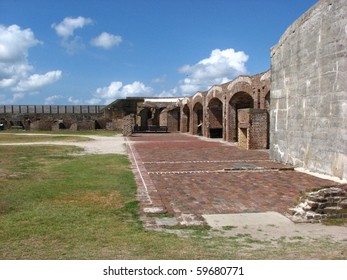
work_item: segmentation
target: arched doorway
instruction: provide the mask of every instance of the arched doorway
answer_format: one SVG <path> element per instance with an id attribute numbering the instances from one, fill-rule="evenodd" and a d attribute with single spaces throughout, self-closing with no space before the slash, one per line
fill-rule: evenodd
<path id="1" fill-rule="evenodd" d="M 208 105 L 208 112 L 209 132 L 209 137 L 212 138 L 223 138 L 223 104 L 218 98 L 215 98 L 211 99 Z"/>
<path id="2" fill-rule="evenodd" d="M 240 109 L 250 108 L 254 108 L 254 101 L 251 95 L 245 92 L 239 92 L 235 94 L 234 94 L 230 100 L 229 103 L 229 139 L 233 142 L 237 142 L 238 140 L 238 114 L 237 110 Z"/>
<path id="3" fill-rule="evenodd" d="M 139 114 L 140 118 L 140 130 L 143 131 L 148 129 L 148 120 L 152 118 L 152 113 L 150 109 L 151 108 L 145 108 L 141 110 Z"/>
<path id="4" fill-rule="evenodd" d="M 203 135 L 203 107 L 201 103 L 199 102 L 195 104 L 193 110 L 193 130 L 193 135 Z"/>
<path id="5" fill-rule="evenodd" d="M 190 109 L 188 105 L 187 104 L 183 106 L 182 113 L 182 121 L 181 132 L 185 133 L 190 131 Z"/>

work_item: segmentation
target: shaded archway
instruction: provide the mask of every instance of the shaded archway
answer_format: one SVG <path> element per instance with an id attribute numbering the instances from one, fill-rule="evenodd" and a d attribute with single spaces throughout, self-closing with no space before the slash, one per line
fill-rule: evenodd
<path id="1" fill-rule="evenodd" d="M 250 108 L 254 108 L 254 101 L 251 95 L 245 92 L 237 92 L 237 93 L 233 95 L 229 102 L 229 118 L 228 116 L 229 124 L 229 139 L 233 142 L 237 142 L 238 140 L 238 114 L 237 110 L 240 109 Z"/>
<path id="2" fill-rule="evenodd" d="M 180 130 L 180 108 L 178 107 L 171 110 L 168 110 L 167 115 L 167 123 L 168 131 L 173 132 L 181 131 Z"/>
<path id="3" fill-rule="evenodd" d="M 185 133 L 190 131 L 190 109 L 188 105 L 187 104 L 183 107 L 182 111 L 181 130 L 181 132 Z"/>
<path id="4" fill-rule="evenodd" d="M 208 117 L 209 129 L 208 133 L 210 138 L 223 138 L 223 103 L 217 98 L 212 98 L 208 104 Z"/>
<path id="5" fill-rule="evenodd" d="M 193 112 L 193 125 L 192 129 L 193 135 L 202 135 L 203 133 L 203 129 L 202 131 L 203 125 L 203 107 L 201 103 L 199 102 L 198 102 L 194 105 Z"/>
<path id="6" fill-rule="evenodd" d="M 148 128 L 148 120 L 152 118 L 152 113 L 150 109 L 151 108 L 145 108 L 141 110 L 139 114 L 140 118 L 140 130 L 147 130 Z"/>

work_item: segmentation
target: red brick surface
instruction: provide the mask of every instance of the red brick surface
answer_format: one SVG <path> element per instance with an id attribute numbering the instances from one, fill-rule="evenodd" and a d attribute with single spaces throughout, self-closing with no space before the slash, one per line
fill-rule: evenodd
<path id="1" fill-rule="evenodd" d="M 266 169 L 288 167 L 281 164 L 270 161 L 267 151 L 244 150 L 226 143 L 201 141 L 198 137 L 182 134 L 138 134 L 127 139 L 135 153 L 137 162 L 145 179 L 157 191 L 152 191 L 156 206 L 163 205 L 167 211 L 178 215 L 182 213 L 194 214 L 198 216 L 203 214 L 276 211 L 284 213 L 296 202 L 300 191 L 325 186 L 336 185 L 334 181 L 325 180 L 295 171 L 254 170 L 250 171 L 244 170 L 232 170 L 240 166 L 248 165 Z M 231 168 L 232 172 L 222 172 L 226 168 Z"/>

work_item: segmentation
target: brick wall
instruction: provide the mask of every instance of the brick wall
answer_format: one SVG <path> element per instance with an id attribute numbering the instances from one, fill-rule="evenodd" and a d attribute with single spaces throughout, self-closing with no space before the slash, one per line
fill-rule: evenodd
<path id="1" fill-rule="evenodd" d="M 123 119 L 123 130 L 122 132 L 124 136 L 131 136 L 134 130 L 135 122 L 135 118 L 134 114 L 132 114 L 125 116 Z"/>
<path id="2" fill-rule="evenodd" d="M 266 149 L 268 142 L 268 113 L 266 109 L 239 109 L 238 112 L 239 119 L 238 122 L 238 145 L 243 148 L 248 149 Z"/>
<path id="3" fill-rule="evenodd" d="M 177 108 L 172 110 L 171 110 L 167 112 L 167 123 L 168 131 L 171 132 L 175 132 L 179 131 L 180 117 L 180 112 L 179 108 Z"/>

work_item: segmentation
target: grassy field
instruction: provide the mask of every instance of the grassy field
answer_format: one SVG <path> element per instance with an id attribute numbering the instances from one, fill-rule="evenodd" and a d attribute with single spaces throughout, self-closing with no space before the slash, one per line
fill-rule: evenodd
<path id="1" fill-rule="evenodd" d="M 86 136 L 90 135 L 107 136 L 113 136 L 122 132 L 118 131 L 101 130 L 87 131 L 72 131 L 68 130 L 50 131 L 36 131 L 16 130 L 3 130 L 5 131 L 0 131 L 0 135 L 5 134 L 40 134 L 65 135 L 75 135 Z"/>
<path id="2" fill-rule="evenodd" d="M 127 157 L 122 155 L 91 155 L 75 157 L 69 155 L 78 149 L 70 146 L 0 146 L 0 259 L 345 259 L 346 245 L 326 239 L 307 242 L 300 239 L 290 241 L 283 239 L 267 242 L 253 239 L 250 235 L 220 236 L 213 236 L 214 231 L 205 227 L 182 230 L 185 237 L 164 233 L 145 230 L 140 219 L 139 205 L 135 198 L 136 186 Z"/>
<path id="3" fill-rule="evenodd" d="M 54 135 L 36 135 L 16 134 L 0 133 L 0 144 L 3 143 L 9 143 L 38 142 L 59 141 L 73 142 L 78 141 L 89 141 L 90 139 L 86 137 L 80 136 L 76 136 Z"/>

